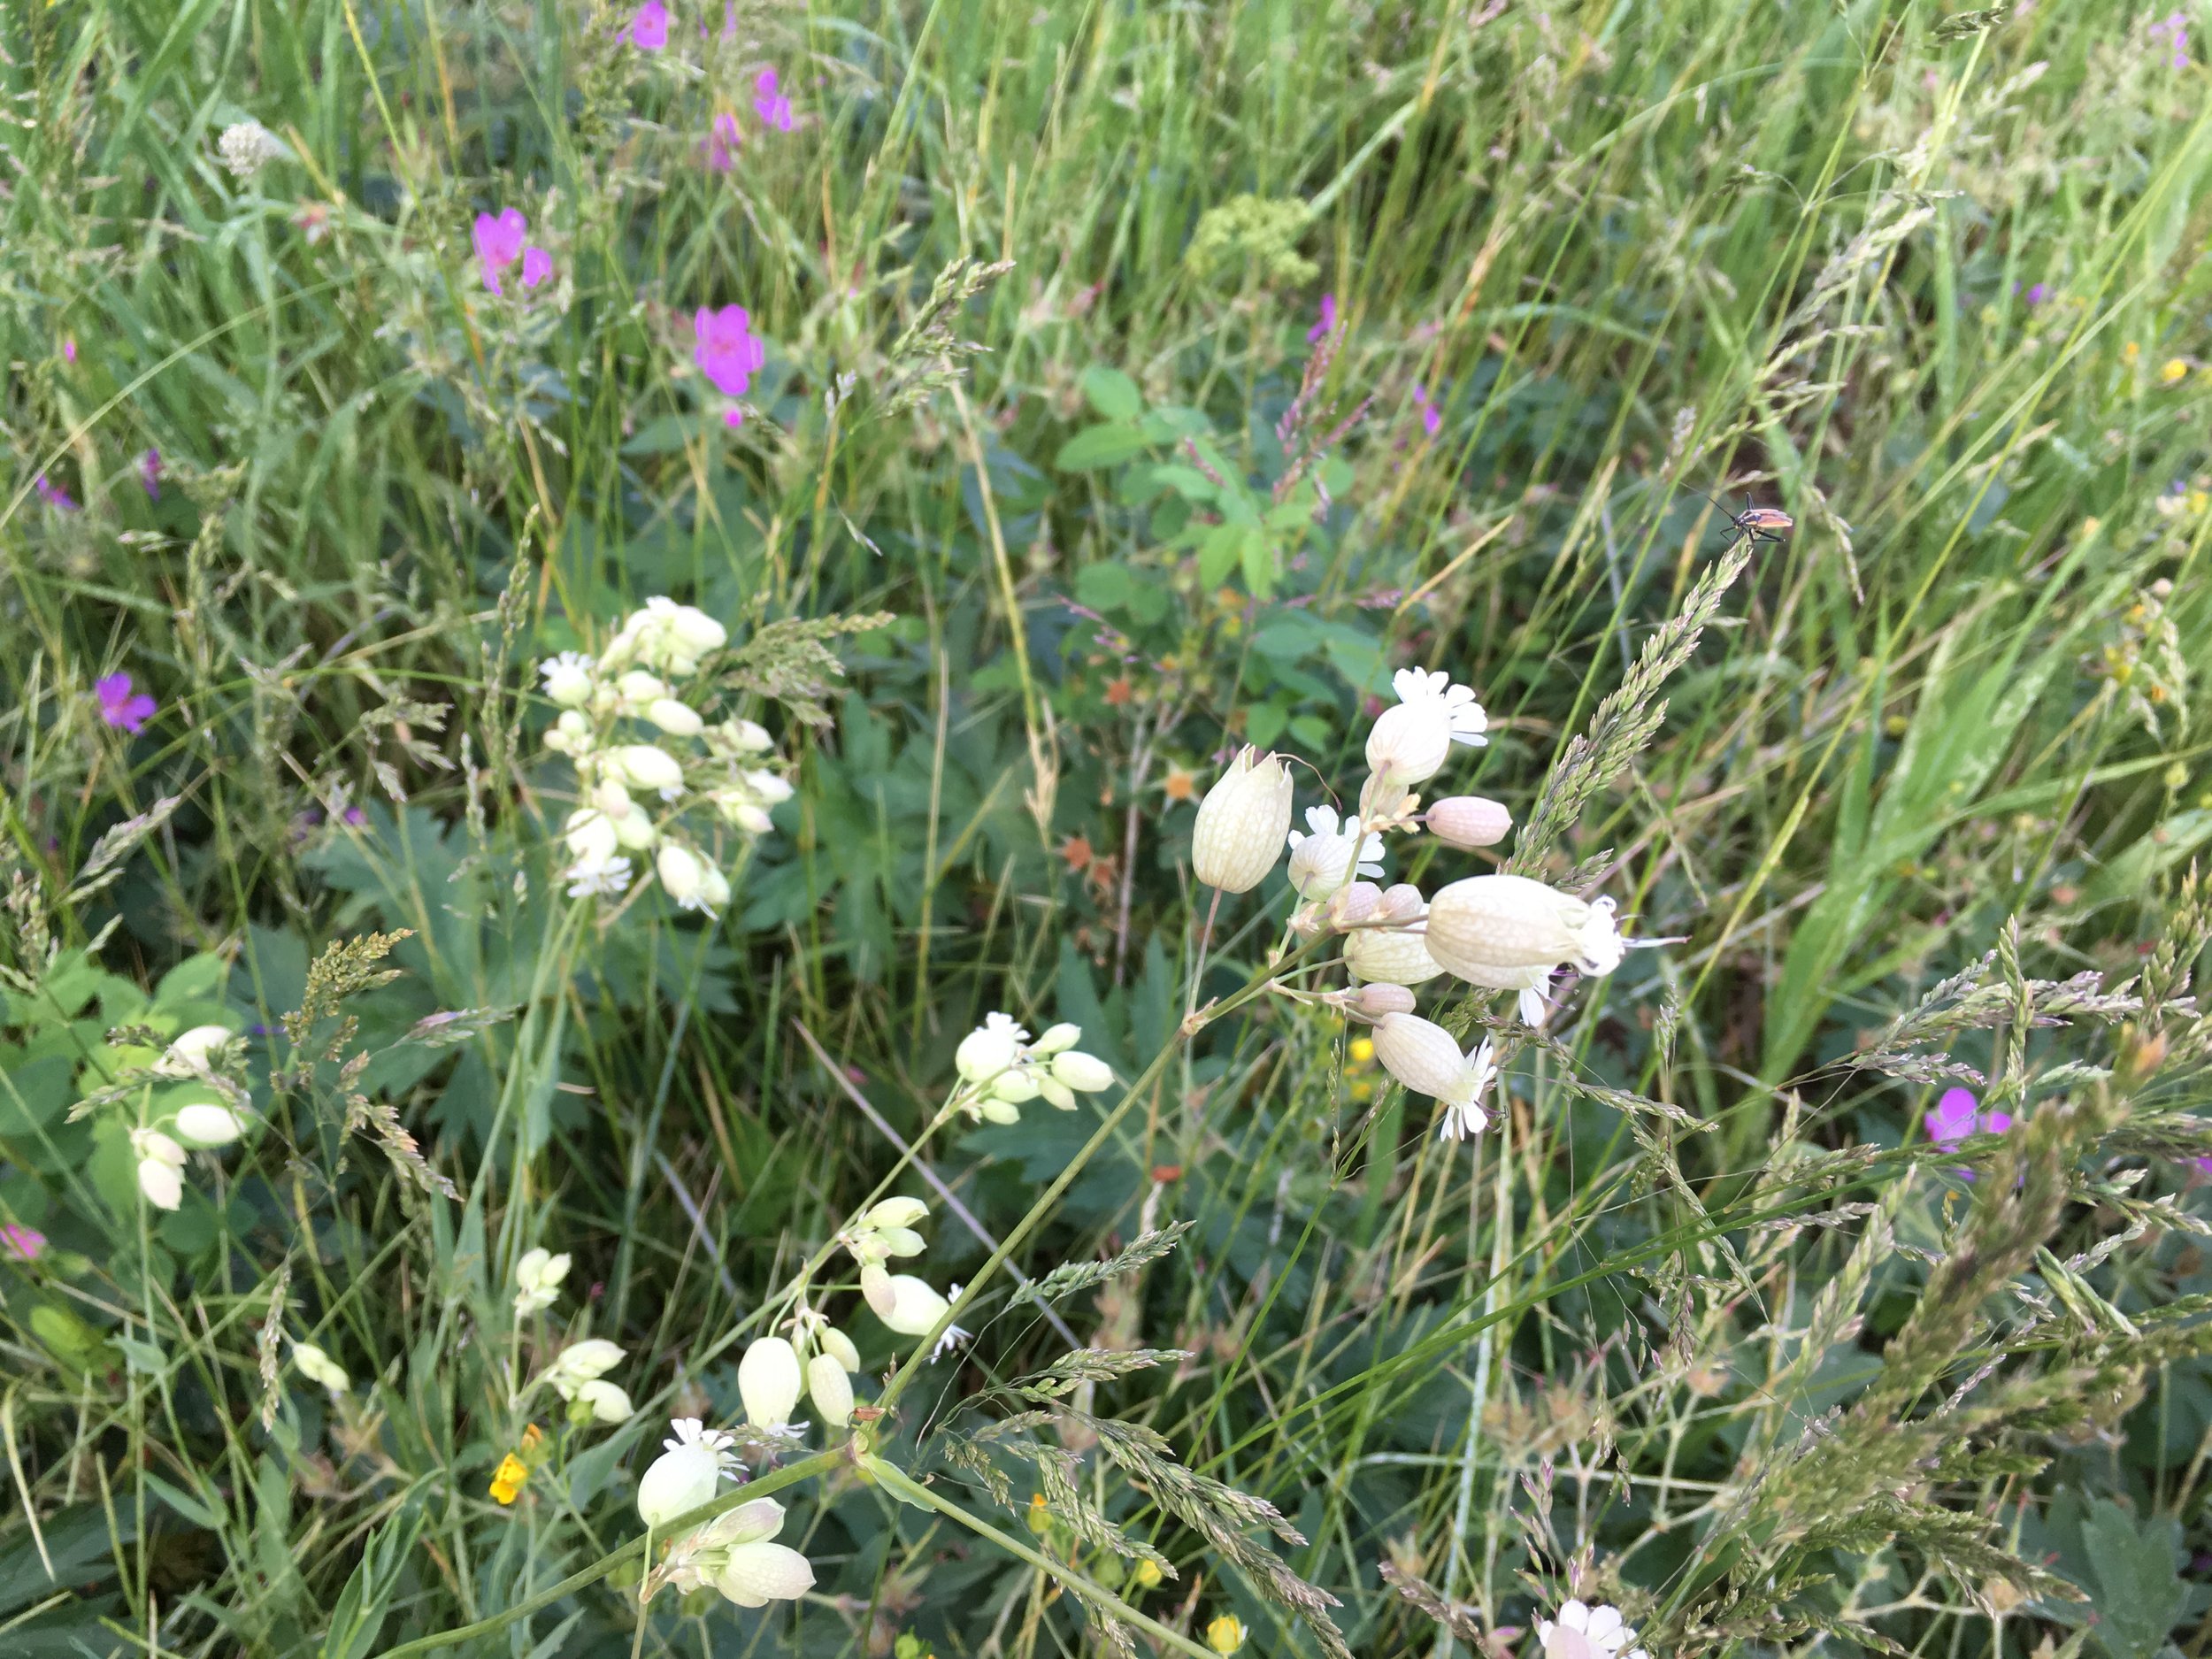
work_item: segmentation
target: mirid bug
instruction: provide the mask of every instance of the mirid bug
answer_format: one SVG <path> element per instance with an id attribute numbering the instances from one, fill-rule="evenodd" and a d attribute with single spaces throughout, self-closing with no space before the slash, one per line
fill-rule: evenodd
<path id="1" fill-rule="evenodd" d="M 1724 502 L 1706 494 L 1706 498 L 1728 516 L 1733 529 L 1752 541 L 1767 541 L 1779 544 L 1784 538 L 1781 533 L 1793 529 L 1794 518 L 1780 510 L 1755 506 L 1747 492 L 1745 510 L 1732 513 Z"/>

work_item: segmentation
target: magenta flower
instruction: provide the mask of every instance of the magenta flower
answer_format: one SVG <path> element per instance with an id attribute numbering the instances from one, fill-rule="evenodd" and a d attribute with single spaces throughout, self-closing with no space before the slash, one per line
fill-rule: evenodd
<path id="1" fill-rule="evenodd" d="M 1978 1111 L 1978 1100 L 1972 1092 L 1963 1087 L 1952 1087 L 1940 1096 L 1936 1107 L 1924 1115 L 1924 1121 L 1932 1143 L 1946 1150 L 1955 1149 L 1968 1137 L 1978 1133 L 2001 1133 L 2012 1127 L 2012 1116 L 2001 1110 Z M 1973 1171 L 1962 1168 L 1957 1172 L 1970 1180 L 1976 1179 Z"/>
<path id="2" fill-rule="evenodd" d="M 734 113 L 724 112 L 714 116 L 704 148 L 706 164 L 710 170 L 726 173 L 733 170 L 737 152 L 743 142 L 739 122 Z"/>
<path id="3" fill-rule="evenodd" d="M 1440 411 L 1432 399 L 1425 387 L 1417 382 L 1413 388 L 1413 399 L 1425 433 L 1431 436 L 1436 435 L 1443 423 Z"/>
<path id="4" fill-rule="evenodd" d="M 73 365 L 77 358 L 77 347 L 73 337 L 65 337 L 63 345 L 63 354 L 66 362 Z"/>
<path id="5" fill-rule="evenodd" d="M 1338 320 L 1338 308 L 1336 297 L 1333 292 L 1324 294 L 1319 303 L 1317 322 L 1307 332 L 1306 340 L 1310 345 L 1317 343 L 1335 330 Z"/>
<path id="6" fill-rule="evenodd" d="M 779 73 L 773 67 L 762 69 L 756 81 L 755 109 L 765 127 L 782 132 L 791 132 L 794 125 L 791 105 L 787 98 L 780 94 Z"/>
<path id="7" fill-rule="evenodd" d="M 150 500 L 157 502 L 160 497 L 161 458 L 158 448 L 150 448 L 142 457 L 140 467 L 142 483 Z"/>
<path id="8" fill-rule="evenodd" d="M 34 488 L 39 497 L 50 506 L 62 512 L 74 512 L 79 511 L 79 503 L 62 488 L 51 483 L 42 472 L 35 478 Z"/>
<path id="9" fill-rule="evenodd" d="M 749 390 L 750 376 L 764 365 L 764 344 L 750 329 L 749 314 L 743 307 L 733 304 L 716 311 L 702 306 L 695 315 L 695 361 L 717 389 L 733 399 Z M 726 424 L 733 426 L 742 424 L 743 410 L 733 409 L 725 413 Z"/>
<path id="10" fill-rule="evenodd" d="M 2212 1176 L 2212 1156 L 2197 1156 L 2190 1161 L 2199 1171 L 2208 1176 Z"/>
<path id="11" fill-rule="evenodd" d="M 526 289 L 533 288 L 553 275 L 554 266 L 551 256 L 543 249 L 533 246 L 524 249 L 521 257 L 521 284 Z"/>
<path id="12" fill-rule="evenodd" d="M 662 0 L 643 0 L 635 12 L 624 35 L 640 50 L 657 51 L 665 47 L 668 36 L 668 12 Z"/>
<path id="13" fill-rule="evenodd" d="M 2025 303 L 2031 308 L 2041 305 L 2049 296 L 2049 288 L 2047 283 L 2039 282 L 2027 288 L 2024 297 Z"/>
<path id="14" fill-rule="evenodd" d="M 121 729 L 134 735 L 139 733 L 158 707 L 152 696 L 142 693 L 134 695 L 132 677 L 127 673 L 119 673 L 97 680 L 95 688 L 104 722 L 110 726 Z"/>
<path id="15" fill-rule="evenodd" d="M 519 210 L 510 207 L 496 217 L 480 212 L 474 220 L 473 241 L 484 285 L 493 295 L 503 296 L 499 273 L 523 255 L 527 223 Z"/>
<path id="16" fill-rule="evenodd" d="M 2146 33 L 2153 42 L 2165 41 L 2170 47 L 2170 66 L 2177 71 L 2188 67 L 2187 42 L 2189 19 L 2185 12 L 2177 11 L 2162 20 L 2150 26 Z"/>
<path id="17" fill-rule="evenodd" d="M 47 1248 L 47 1239 L 42 1233 L 20 1224 L 10 1223 L 0 1225 L 0 1254 L 27 1263 L 36 1259 Z"/>

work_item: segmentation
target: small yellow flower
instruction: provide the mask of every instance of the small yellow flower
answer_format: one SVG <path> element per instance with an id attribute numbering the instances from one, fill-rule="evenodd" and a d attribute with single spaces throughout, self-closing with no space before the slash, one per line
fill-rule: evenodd
<path id="1" fill-rule="evenodd" d="M 1355 1040 L 1349 1044 L 1348 1054 L 1354 1063 L 1363 1065 L 1371 1062 L 1374 1056 L 1374 1046 L 1371 1039 L 1362 1037 Z"/>
<path id="2" fill-rule="evenodd" d="M 1134 1582 L 1138 1586 L 1145 1588 L 1156 1587 L 1163 1580 L 1163 1572 L 1156 1563 L 1148 1559 L 1141 1559 L 1137 1564 L 1132 1575 Z"/>
<path id="3" fill-rule="evenodd" d="M 2196 489 L 2190 491 L 2185 499 L 2185 506 L 2188 512 L 2194 516 L 2200 516 L 2212 507 L 2212 493 L 2203 489 Z"/>
<path id="4" fill-rule="evenodd" d="M 489 1486 L 489 1494 L 503 1506 L 511 1505 L 518 1496 L 530 1472 L 527 1465 L 512 1452 L 503 1457 Z"/>
<path id="5" fill-rule="evenodd" d="M 1206 1628 L 1205 1637 L 1207 1644 L 1217 1654 L 1226 1655 L 1236 1653 L 1244 1645 L 1247 1632 L 1236 1616 L 1225 1614 L 1213 1619 Z"/>
<path id="6" fill-rule="evenodd" d="M 2189 365 L 2179 357 L 2167 361 L 2160 369 L 2160 378 L 2164 383 L 2172 384 L 2185 379 L 2189 371 Z"/>
<path id="7" fill-rule="evenodd" d="M 2137 342 L 2130 341 L 2124 344 L 2123 350 L 2124 360 L 2131 365 L 2137 361 L 2140 354 L 2140 348 Z"/>
<path id="8" fill-rule="evenodd" d="M 1025 1518 L 1028 1529 L 1035 1536 L 1042 1537 L 1050 1525 L 1049 1510 L 1044 1494 L 1033 1494 L 1029 1504 Z"/>

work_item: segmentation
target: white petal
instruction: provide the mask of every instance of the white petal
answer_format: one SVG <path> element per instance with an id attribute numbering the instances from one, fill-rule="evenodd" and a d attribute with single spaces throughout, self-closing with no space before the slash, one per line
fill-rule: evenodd
<path id="1" fill-rule="evenodd" d="M 1623 1620 L 1618 1609 L 1609 1604 L 1601 1604 L 1590 1612 L 1586 1627 L 1587 1634 L 1594 1640 L 1602 1643 L 1608 1636 L 1619 1632 L 1623 1627 Z"/>

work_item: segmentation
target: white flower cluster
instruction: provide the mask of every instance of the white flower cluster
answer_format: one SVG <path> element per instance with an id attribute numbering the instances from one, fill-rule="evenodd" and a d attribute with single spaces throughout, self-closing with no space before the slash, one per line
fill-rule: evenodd
<path id="1" fill-rule="evenodd" d="M 1649 1659 L 1645 1650 L 1631 1647 L 1635 1639 L 1618 1609 L 1606 1603 L 1593 1608 L 1578 1599 L 1571 1599 L 1562 1605 L 1556 1618 L 1538 1621 L 1538 1640 L 1547 1659 Z"/>
<path id="2" fill-rule="evenodd" d="M 598 657 L 566 652 L 541 666 L 546 695 L 563 710 L 545 740 L 549 748 L 569 757 L 576 768 L 580 803 L 564 825 L 570 862 L 564 872 L 571 897 L 618 895 L 629 889 L 637 871 L 634 860 L 649 852 L 663 890 L 681 908 L 718 912 L 730 898 L 729 880 L 717 864 L 680 826 L 695 806 L 706 805 L 723 824 L 749 835 L 771 832 L 770 809 L 792 795 L 784 777 L 757 764 L 773 749 L 770 734 L 754 721 L 732 718 L 712 724 L 682 693 L 707 657 L 727 642 L 726 630 L 699 610 L 658 596 L 631 615 Z M 657 733 L 653 741 L 638 741 L 623 722 L 642 722 Z"/>
<path id="3" fill-rule="evenodd" d="M 838 1239 L 860 1265 L 859 1283 L 864 1299 L 881 1322 L 899 1335 L 922 1336 L 934 1330 L 952 1302 L 917 1275 L 890 1272 L 884 1264 L 889 1258 L 918 1256 L 926 1246 L 915 1228 L 928 1214 L 927 1205 L 914 1198 L 893 1198 L 875 1205 Z M 933 1361 L 968 1340 L 969 1333 L 953 1325 L 941 1337 L 932 1355 Z M 1080 1033 L 1070 1025 L 1071 1041 Z M 956 1286 L 950 1294 L 956 1300 L 960 1293 Z"/>
<path id="4" fill-rule="evenodd" d="M 217 150 L 224 167 L 241 180 L 251 179 L 270 163 L 289 158 L 293 153 L 288 145 L 257 120 L 249 119 L 227 127 L 218 139 Z"/>
<path id="5" fill-rule="evenodd" d="M 571 1343 L 562 1350 L 536 1380 L 551 1386 L 571 1407 L 571 1420 L 580 1424 L 589 1420 L 611 1425 L 627 1421 L 635 1409 L 626 1390 L 605 1379 L 605 1374 L 626 1357 L 624 1348 L 603 1338 L 588 1338 Z"/>
<path id="6" fill-rule="evenodd" d="M 560 1294 L 560 1286 L 571 1268 L 572 1257 L 565 1253 L 556 1255 L 542 1248 L 534 1248 L 518 1259 L 515 1271 L 517 1288 L 513 1304 L 518 1317 L 523 1317 L 552 1306 Z"/>
<path id="7" fill-rule="evenodd" d="M 1080 1027 L 1066 1022 L 1053 1025 L 1035 1040 L 1009 1015 L 995 1012 L 961 1041 L 954 1058 L 960 1081 L 948 1109 L 964 1111 L 972 1118 L 1005 1125 L 1018 1123 L 1020 1104 L 1040 1097 L 1061 1110 L 1073 1110 L 1077 1093 L 1098 1093 L 1112 1086 L 1113 1071 L 1103 1061 L 1073 1048 L 1081 1036 Z"/>
<path id="8" fill-rule="evenodd" d="M 154 1078 L 187 1082 L 188 1087 L 163 1091 L 154 1107 L 154 1122 L 132 1129 L 129 1137 L 139 1190 L 148 1202 L 163 1210 L 176 1210 L 181 1203 L 188 1149 L 212 1151 L 242 1138 L 250 1122 L 242 1088 L 220 1071 L 234 1033 L 227 1026 L 209 1025 L 189 1029 L 172 1041 L 150 1069 Z"/>
<path id="9" fill-rule="evenodd" d="M 1481 1099 L 1497 1071 L 1489 1041 L 1463 1052 L 1445 1028 L 1416 1014 L 1411 988 L 1446 973 L 1477 987 L 1515 993 L 1521 1019 L 1540 1025 L 1549 1009 L 1544 993 L 1563 965 L 1593 976 L 1611 973 L 1632 942 L 1619 934 L 1610 898 L 1585 901 L 1525 877 L 1487 873 L 1453 881 L 1428 899 L 1409 882 L 1382 887 L 1386 833 L 1428 833 L 1463 850 L 1495 845 L 1510 831 L 1512 816 L 1502 803 L 1478 796 L 1448 796 L 1423 810 L 1415 789 L 1443 769 L 1456 745 L 1482 745 L 1487 720 L 1472 691 L 1442 672 L 1412 668 L 1393 679 L 1400 701 L 1378 717 L 1364 747 L 1370 770 L 1356 816 L 1344 819 L 1328 805 L 1308 809 L 1306 834 L 1290 829 L 1294 782 L 1282 757 L 1244 748 L 1201 803 L 1194 831 L 1193 869 L 1200 881 L 1228 893 L 1255 888 L 1289 849 L 1289 881 L 1302 902 L 1290 925 L 1297 933 L 1342 932 L 1346 966 L 1361 986 L 1328 999 L 1374 1025 L 1375 1055 L 1398 1081 L 1446 1107 L 1440 1133 L 1455 1140 L 1488 1126 Z"/>

